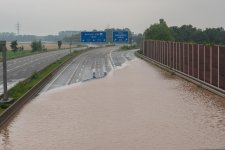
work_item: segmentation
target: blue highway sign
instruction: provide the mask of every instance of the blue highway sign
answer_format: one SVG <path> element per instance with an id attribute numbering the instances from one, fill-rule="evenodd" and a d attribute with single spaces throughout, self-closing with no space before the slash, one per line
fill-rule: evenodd
<path id="1" fill-rule="evenodd" d="M 99 42 L 106 42 L 106 32 L 81 32 L 81 42 L 94 42 L 92 43 Z"/>
<path id="2" fill-rule="evenodd" d="M 113 42 L 117 42 L 126 43 L 128 42 L 128 31 L 119 31 L 117 32 L 113 32 Z"/>

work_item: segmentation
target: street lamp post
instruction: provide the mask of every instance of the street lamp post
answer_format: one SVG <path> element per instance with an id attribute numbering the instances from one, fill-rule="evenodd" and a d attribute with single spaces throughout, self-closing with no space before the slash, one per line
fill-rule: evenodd
<path id="1" fill-rule="evenodd" d="M 3 91 L 4 89 L 3 101 L 8 101 L 7 86 L 7 65 L 6 50 L 6 41 L 0 41 L 0 50 L 2 51 L 3 65 Z"/>
<path id="2" fill-rule="evenodd" d="M 70 41 L 70 45 L 69 43 L 70 47 L 70 56 L 72 52 L 72 38 Z"/>

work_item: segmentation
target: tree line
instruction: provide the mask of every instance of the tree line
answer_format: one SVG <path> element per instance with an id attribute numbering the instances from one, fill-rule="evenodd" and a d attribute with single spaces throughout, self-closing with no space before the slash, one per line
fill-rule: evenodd
<path id="1" fill-rule="evenodd" d="M 31 46 L 32 50 L 32 52 L 43 51 L 47 51 L 47 48 L 43 45 L 41 40 L 37 41 L 39 40 L 36 40 L 32 42 L 30 46 Z M 11 48 L 14 53 L 18 52 L 19 51 L 23 51 L 24 49 L 24 47 L 22 46 L 18 47 L 18 43 L 17 40 L 15 40 L 11 42 L 10 45 Z M 62 40 L 58 40 L 60 41 L 57 41 L 58 49 L 61 49 L 63 43 Z M 1 53 L 1 49 L 0 51 Z"/>
<path id="2" fill-rule="evenodd" d="M 207 28 L 204 30 L 197 28 L 191 25 L 183 25 L 180 27 L 176 26 L 168 27 L 166 21 L 165 23 L 164 19 L 160 19 L 159 22 L 152 25 L 144 31 L 144 39 L 163 40 L 168 41 L 187 42 L 203 44 L 208 44 L 212 45 L 216 44 L 225 45 L 225 32 L 224 28 L 221 27 L 217 28 Z"/>

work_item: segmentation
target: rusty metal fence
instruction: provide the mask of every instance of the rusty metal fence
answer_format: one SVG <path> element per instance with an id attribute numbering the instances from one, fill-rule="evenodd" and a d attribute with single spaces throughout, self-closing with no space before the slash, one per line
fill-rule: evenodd
<path id="1" fill-rule="evenodd" d="M 174 42 L 162 41 L 148 40 L 144 40 L 146 41 L 142 41 L 141 48 L 143 55 L 149 58 L 158 62 L 159 63 L 184 74 L 192 77 L 203 82 L 211 85 L 216 88 L 220 90 L 225 91 L 225 46 L 207 46 L 199 44 L 194 44 Z"/>

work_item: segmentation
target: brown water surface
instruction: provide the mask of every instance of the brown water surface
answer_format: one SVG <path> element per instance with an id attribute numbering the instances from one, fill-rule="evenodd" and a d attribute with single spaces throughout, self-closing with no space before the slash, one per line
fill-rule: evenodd
<path id="1" fill-rule="evenodd" d="M 89 150 L 162 150 L 201 149 L 225 149 L 225 100 L 198 87 L 190 83 L 169 74 L 141 60 L 137 59 L 122 69 L 114 71 L 111 75 L 104 79 L 87 82 L 78 86 L 71 86 L 54 90 L 40 96 L 25 106 L 13 121 L 4 129 L 0 132 L 0 150 Z"/>

